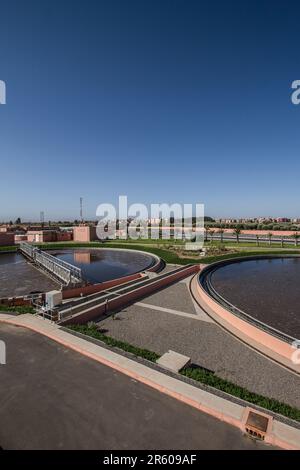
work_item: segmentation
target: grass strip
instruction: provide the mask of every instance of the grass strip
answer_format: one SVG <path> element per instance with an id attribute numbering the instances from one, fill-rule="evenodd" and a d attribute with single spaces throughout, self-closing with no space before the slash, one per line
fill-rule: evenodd
<path id="1" fill-rule="evenodd" d="M 12 312 L 22 314 L 31 313 L 31 314 L 35 313 L 35 309 L 31 306 L 30 305 L 18 306 L 7 306 L 3 304 L 0 304 L 0 312 Z"/>
<path id="2" fill-rule="evenodd" d="M 17 251 L 17 249 L 18 247 L 14 245 L 10 245 L 12 246 L 0 246 L 0 252 L 12 251 L 13 252 Z"/>

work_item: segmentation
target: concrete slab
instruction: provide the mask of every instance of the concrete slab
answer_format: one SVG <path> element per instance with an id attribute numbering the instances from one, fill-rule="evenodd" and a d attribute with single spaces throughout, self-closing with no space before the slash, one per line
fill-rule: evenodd
<path id="1" fill-rule="evenodd" d="M 164 354 L 157 360 L 157 364 L 158 364 L 163 367 L 174 372 L 178 372 L 185 367 L 190 364 L 191 360 L 190 357 L 174 352 L 176 351 L 169 350 L 168 352 Z"/>

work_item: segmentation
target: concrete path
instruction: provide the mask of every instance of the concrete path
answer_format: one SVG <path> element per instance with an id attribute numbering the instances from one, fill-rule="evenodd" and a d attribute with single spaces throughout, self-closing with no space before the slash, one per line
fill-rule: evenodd
<path id="1" fill-rule="evenodd" d="M 188 318 L 196 319 L 197 320 L 202 320 L 193 314 L 188 313 L 177 310 L 157 306 L 146 303 L 140 302 L 136 302 L 135 305 L 139 307 L 143 307 L 157 311 L 159 311 L 177 315 Z"/>
<path id="2" fill-rule="evenodd" d="M 103 365 L 27 329 L 0 323 L 0 338 L 5 341 L 7 348 L 7 364 L 0 367 L 0 415 L 0 446 L 5 449 L 173 449 L 268 449 L 266 445 L 243 436 L 239 430 L 151 388 L 104 365 Z M 100 348 L 90 344 L 87 349 L 95 354 Z M 72 337 L 79 347 L 83 347 L 82 340 Z M 60 337 L 68 335 L 62 331 Z"/>

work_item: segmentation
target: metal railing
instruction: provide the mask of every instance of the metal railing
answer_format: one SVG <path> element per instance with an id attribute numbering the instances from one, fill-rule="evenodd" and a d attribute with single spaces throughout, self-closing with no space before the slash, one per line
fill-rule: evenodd
<path id="1" fill-rule="evenodd" d="M 42 267 L 62 281 L 67 285 L 74 283 L 78 283 L 82 282 L 82 276 L 81 269 L 68 263 L 41 250 L 33 245 L 24 242 L 20 244 L 20 250 L 38 265 Z"/>

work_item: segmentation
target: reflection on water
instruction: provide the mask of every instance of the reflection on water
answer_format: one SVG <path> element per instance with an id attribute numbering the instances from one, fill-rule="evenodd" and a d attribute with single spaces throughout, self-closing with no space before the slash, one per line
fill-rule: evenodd
<path id="1" fill-rule="evenodd" d="M 90 264 L 91 262 L 91 253 L 89 252 L 74 251 L 74 262 L 80 264 Z"/>
<path id="2" fill-rule="evenodd" d="M 229 264 L 219 268 L 212 274 L 212 283 L 215 289 L 227 300 L 249 314 L 261 321 L 296 338 L 300 338 L 300 258 L 275 258 L 269 259 L 246 260 L 241 262 Z"/>
<path id="3" fill-rule="evenodd" d="M 131 251 L 124 251 L 113 249 L 82 249 L 78 250 L 63 250 L 52 252 L 50 253 L 59 258 L 80 268 L 85 279 L 91 282 L 100 282 L 128 275 L 147 269 L 154 264 L 154 259 L 152 256 L 145 253 L 138 253 L 133 250 Z"/>

